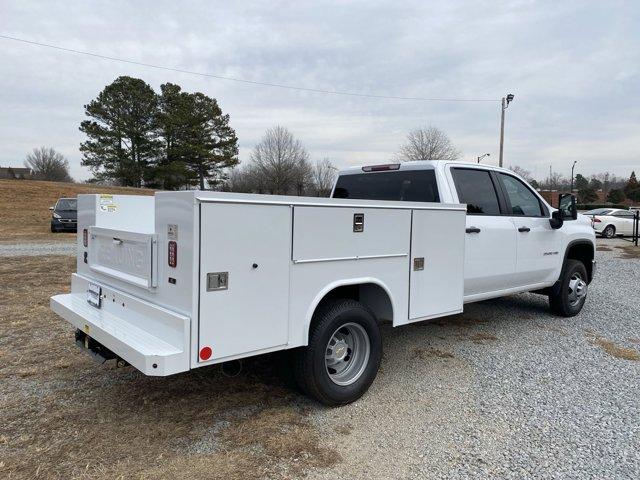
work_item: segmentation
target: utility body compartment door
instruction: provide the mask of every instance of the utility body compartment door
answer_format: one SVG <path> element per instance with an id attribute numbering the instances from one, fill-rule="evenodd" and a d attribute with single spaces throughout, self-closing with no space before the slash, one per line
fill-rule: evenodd
<path id="1" fill-rule="evenodd" d="M 199 352 L 206 346 L 213 351 L 209 359 L 199 357 L 199 361 L 231 358 L 286 345 L 288 337 L 289 274 L 291 259 L 291 207 L 283 205 L 229 204 L 212 202 L 200 204 L 199 343 Z"/>
<path id="2" fill-rule="evenodd" d="M 410 321 L 429 318 L 461 312 L 463 308 L 464 274 L 465 211 L 425 210 L 413 210 L 412 216 L 410 279 L 409 313 Z"/>

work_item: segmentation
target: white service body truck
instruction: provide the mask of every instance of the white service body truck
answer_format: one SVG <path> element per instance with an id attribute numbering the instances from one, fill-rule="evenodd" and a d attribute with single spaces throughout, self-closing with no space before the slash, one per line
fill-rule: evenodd
<path id="1" fill-rule="evenodd" d="M 359 398 L 374 380 L 382 355 L 378 322 L 389 321 L 398 326 L 462 312 L 464 303 L 526 291 L 548 294 L 553 311 L 566 316 L 576 315 L 583 306 L 594 269 L 595 237 L 588 218 L 576 215 L 574 197 L 562 198 L 563 208 L 555 211 L 516 174 L 496 167 L 440 161 L 433 161 L 351 168 L 340 173 L 330 199 L 224 193 L 207 191 L 156 192 L 155 196 L 78 195 L 77 273 L 72 276 L 71 293 L 51 297 L 51 309 L 76 327 L 76 342 L 100 358 L 129 363 L 147 375 L 166 376 L 199 367 L 291 348 L 294 374 L 303 391 L 328 405 L 341 405 Z"/>

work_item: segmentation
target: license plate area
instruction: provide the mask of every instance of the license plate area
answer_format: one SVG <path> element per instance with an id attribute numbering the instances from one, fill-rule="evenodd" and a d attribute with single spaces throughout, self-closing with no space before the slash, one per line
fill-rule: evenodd
<path id="1" fill-rule="evenodd" d="M 87 302 L 91 305 L 97 308 L 101 308 L 102 290 L 101 286 L 97 285 L 93 283 L 89 283 L 87 291 Z"/>

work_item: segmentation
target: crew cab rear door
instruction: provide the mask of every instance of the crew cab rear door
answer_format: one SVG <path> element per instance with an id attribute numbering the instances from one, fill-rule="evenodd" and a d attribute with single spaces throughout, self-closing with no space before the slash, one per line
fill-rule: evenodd
<path id="1" fill-rule="evenodd" d="M 448 171 L 450 184 L 454 185 L 454 192 L 457 196 L 456 200 L 467 205 L 465 249 L 464 282 L 464 297 L 482 296 L 513 287 L 513 280 L 516 273 L 517 231 L 509 217 L 502 215 L 501 211 L 504 207 L 497 180 L 493 172 L 488 169 L 472 166 L 462 166 L 450 165 Z"/>

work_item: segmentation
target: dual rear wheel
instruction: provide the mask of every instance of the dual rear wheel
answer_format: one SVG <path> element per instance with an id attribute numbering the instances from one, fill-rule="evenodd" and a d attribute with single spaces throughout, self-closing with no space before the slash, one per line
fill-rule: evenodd
<path id="1" fill-rule="evenodd" d="M 329 300 L 319 307 L 313 317 L 308 346 L 294 352 L 293 367 L 295 379 L 304 393 L 315 398 L 322 403 L 329 406 L 345 405 L 358 399 L 364 394 L 376 377 L 382 355 L 382 346 L 379 328 L 374 315 L 364 306 L 355 300 L 347 299 Z"/>

